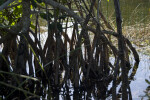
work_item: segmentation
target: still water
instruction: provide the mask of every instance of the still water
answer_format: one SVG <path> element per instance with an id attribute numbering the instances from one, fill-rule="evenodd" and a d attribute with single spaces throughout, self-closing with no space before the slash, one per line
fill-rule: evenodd
<path id="1" fill-rule="evenodd" d="M 123 25 L 126 26 L 126 25 L 129 26 L 135 24 L 145 23 L 149 23 L 150 21 L 150 1 L 148 0 L 120 0 L 122 15 L 123 21 Z M 61 99 L 64 100 L 70 100 L 74 99 L 75 100 L 79 100 L 76 98 L 79 98 L 83 100 L 87 100 L 91 99 L 93 100 L 97 100 L 97 98 L 96 98 L 99 93 L 98 88 L 103 88 L 100 83 L 92 82 L 89 86 L 91 87 L 85 88 L 83 83 L 83 87 L 80 88 L 80 91 L 73 88 L 72 89 L 73 85 L 69 79 L 63 86 L 60 91 L 54 88 L 53 91 L 53 93 L 55 100 Z M 145 82 L 145 79 L 150 80 L 150 72 L 149 74 L 150 66 L 150 57 L 147 55 L 145 55 L 141 52 L 139 52 L 140 58 L 140 62 L 134 77 L 130 84 L 133 100 L 139 100 L 142 98 L 139 96 L 143 96 L 145 95 L 144 90 L 150 85 Z M 114 21 L 115 23 L 115 18 L 113 6 L 113 0 L 109 0 L 109 3 L 108 0 L 102 0 L 102 5 L 106 5 L 102 8 L 102 10 L 104 13 L 104 14 L 109 21 L 112 22 L 111 25 Z M 133 67 L 135 62 L 134 61 L 133 57 L 130 57 L 131 61 L 132 67 Z M 43 40 L 47 40 L 44 38 L 46 37 L 45 34 L 41 34 L 41 35 L 43 38 Z M 132 69 L 131 71 L 130 75 L 132 73 Z M 110 100 L 109 98 L 108 96 L 108 100 Z M 120 88 L 119 85 L 118 88 Z M 109 90 L 109 87 L 108 88 Z"/>
<path id="2" fill-rule="evenodd" d="M 133 100 L 141 100 L 142 97 L 140 97 L 145 95 L 145 93 L 144 92 L 149 85 L 145 81 L 145 79 L 150 79 L 150 72 L 149 74 L 150 66 L 150 56 L 146 55 L 145 55 L 141 52 L 139 52 L 140 60 L 139 66 L 137 66 L 137 68 L 135 72 L 135 76 L 133 76 L 133 81 L 132 79 L 130 84 Z M 82 90 L 79 92 L 74 90 L 72 82 L 69 79 L 66 84 L 65 84 L 63 88 L 62 87 L 60 92 L 59 90 L 59 97 L 55 96 L 57 97 L 55 99 L 66 100 L 78 100 L 75 98 L 80 98 L 80 99 L 82 98 L 84 100 L 97 100 L 96 97 L 92 91 L 95 90 L 96 92 L 96 88 L 92 88 L 97 86 L 94 86 L 99 84 L 95 83 L 91 83 L 93 84 L 93 87 L 90 87 L 85 90 L 84 89 L 85 88 L 80 88 L 84 90 Z M 133 71 L 134 64 L 135 62 L 133 56 L 131 56 L 130 59 L 131 59 L 130 61 L 132 68 L 129 73 L 129 77 Z M 45 40 L 46 34 L 41 34 L 43 41 Z M 112 86 L 111 83 L 108 87 L 108 91 Z M 107 100 L 111 100 L 111 96 L 107 98 Z M 118 91 L 120 87 L 120 85 L 118 85 Z M 113 61 L 114 58 L 111 58 L 113 59 L 109 59 Z M 145 97 L 144 100 L 147 100 Z M 88 92 L 89 90 L 89 94 Z M 68 98 L 70 99 L 67 99 Z"/>
<path id="3" fill-rule="evenodd" d="M 123 26 L 129 26 L 137 24 L 146 24 L 150 23 L 150 0 L 120 0 L 121 12 L 122 14 Z M 145 79 L 150 80 L 150 56 L 148 55 L 144 55 L 142 51 L 140 53 L 139 51 L 140 61 L 138 68 L 134 77 L 130 84 L 133 100 L 141 100 L 142 98 L 145 94 L 144 92 L 149 85 L 150 87 L 150 84 L 147 84 L 145 81 Z M 109 3 L 108 0 L 102 0 L 101 2 L 102 7 L 102 11 L 105 16 L 109 22 L 111 22 L 112 27 L 115 23 L 115 13 L 113 4 L 113 0 L 109 0 Z M 135 63 L 133 57 L 131 57 L 131 62 L 134 66 L 134 64 Z M 95 99 L 94 96 L 90 98 L 94 100 Z M 144 98 L 142 99 L 146 100 L 149 98 Z M 107 99 L 109 100 L 109 98 Z M 73 94 L 73 91 L 72 92 Z M 61 96 L 60 97 L 61 99 Z"/>
<path id="4" fill-rule="evenodd" d="M 150 0 L 120 0 L 121 14 L 122 14 L 123 26 L 129 26 L 137 24 L 146 24 L 150 23 Z M 133 81 L 130 83 L 133 99 L 134 100 L 139 100 L 142 98 L 139 96 L 143 96 L 144 95 L 144 91 L 150 84 L 149 85 L 145 82 L 145 78 L 146 79 L 150 80 L 150 56 L 142 54 L 142 50 L 140 54 L 139 52 L 140 58 L 140 63 Z M 113 26 L 115 22 L 115 13 L 113 4 L 113 0 L 102 0 L 102 10 L 107 19 L 108 20 L 110 21 Z M 133 62 L 134 64 L 134 61 Z"/>
<path id="5" fill-rule="evenodd" d="M 150 23 L 150 0 L 120 0 L 121 14 L 122 14 L 123 26 L 129 26 L 137 24 L 146 24 Z M 142 98 L 139 96 L 143 96 L 145 95 L 144 92 L 147 87 L 150 86 L 150 84 L 148 85 L 145 81 L 145 79 L 150 80 L 150 56 L 148 55 L 144 55 L 142 51 L 140 53 L 139 51 L 140 61 L 140 62 L 136 73 L 134 77 L 134 81 L 130 81 L 132 82 L 130 83 L 133 99 L 134 100 L 139 100 Z M 114 0 L 102 0 L 102 11 L 106 17 L 111 23 L 112 26 L 115 26 L 115 13 L 113 3 Z M 131 63 L 134 63 L 134 59 L 133 62 Z M 146 99 L 147 98 L 143 99 L 146 100 Z M 132 60 L 132 57 L 131 58 Z M 150 90 L 149 91 L 150 93 Z"/>
<path id="6" fill-rule="evenodd" d="M 141 96 L 144 96 L 145 95 L 144 92 L 149 85 L 150 87 L 150 84 L 148 84 L 145 82 L 145 78 L 146 79 L 150 80 L 150 56 L 149 56 L 139 53 L 140 58 L 140 62 L 135 76 L 134 75 L 134 79 L 135 80 L 131 81 L 130 85 L 132 93 L 133 99 L 134 100 L 140 100 Z"/>
<path id="7" fill-rule="evenodd" d="M 121 10 L 122 12 L 123 26 L 128 26 L 136 24 L 146 24 L 150 22 L 150 1 L 148 0 L 120 0 Z M 141 100 L 142 96 L 146 95 L 145 94 L 144 92 L 149 85 L 145 81 L 145 79 L 150 80 L 150 56 L 146 55 L 144 55 L 142 51 L 140 53 L 139 51 L 140 61 L 140 62 L 132 81 L 131 81 L 130 85 L 132 94 L 133 100 Z M 76 100 L 76 98 L 78 98 L 86 100 L 90 99 L 91 100 L 97 100 L 92 88 L 91 89 L 89 88 L 85 91 L 76 91 L 72 88 L 70 87 L 73 87 L 72 83 L 69 81 L 67 81 L 67 83 L 69 87 L 67 88 L 62 88 L 59 94 L 59 96 L 58 98 L 61 100 Z M 109 2 L 106 0 L 102 0 L 102 11 L 109 22 L 110 20 L 112 27 L 115 22 L 115 14 L 113 6 L 113 0 L 109 0 Z M 133 60 L 130 60 L 133 68 L 135 62 L 133 58 L 134 57 L 130 57 L 130 59 L 133 59 Z M 111 95 L 110 98 L 108 96 L 107 100 L 111 100 Z M 133 72 L 132 71 L 131 69 L 129 75 Z M 99 84 L 93 83 L 93 85 L 97 85 Z M 43 41 L 45 37 L 46 36 L 43 36 Z M 73 30 L 69 30 L 70 33 Z M 108 88 L 111 87 L 111 83 Z M 147 100 L 147 98 L 144 98 L 144 100 Z M 121 86 L 118 86 L 118 90 L 120 87 Z M 95 90 L 96 92 L 96 87 Z M 89 94 L 92 93 L 91 95 Z M 42 35 L 44 35 L 43 33 Z M 67 96 L 68 94 L 68 98 Z M 55 97 L 57 98 L 57 96 Z"/>
<path id="8" fill-rule="evenodd" d="M 128 26 L 136 24 L 146 23 L 150 22 L 150 7 L 149 5 L 150 1 L 148 0 L 120 0 L 121 8 L 122 12 L 123 24 L 124 26 Z M 103 88 L 99 82 L 97 84 L 95 80 L 88 86 L 90 87 L 84 87 L 85 84 L 84 83 L 80 83 L 80 88 L 76 90 L 76 88 L 73 88 L 73 84 L 72 84 L 71 80 L 67 80 L 67 81 L 60 90 L 54 89 L 51 90 L 53 91 L 52 93 L 54 97 L 55 100 L 94 100 L 98 100 L 97 95 L 99 95 L 98 87 L 99 89 Z M 135 75 L 133 78 L 133 79 L 130 84 L 133 100 L 140 100 L 142 97 L 139 96 L 144 96 L 145 94 L 144 92 L 149 85 L 145 81 L 145 79 L 150 79 L 150 75 L 149 71 L 150 67 L 150 57 L 147 55 L 145 55 L 141 52 L 139 52 L 140 58 L 140 62 L 138 67 L 136 71 L 135 70 Z M 111 23 L 112 25 L 115 21 L 115 18 L 113 4 L 113 0 L 109 0 L 109 2 L 106 1 L 108 0 L 102 0 L 102 5 L 105 5 L 102 9 L 103 12 L 106 17 Z M 47 40 L 45 38 L 47 37 L 46 34 L 41 34 L 43 41 Z M 133 57 L 130 57 L 130 59 L 133 59 L 133 60 L 130 60 L 133 68 L 134 66 L 134 60 Z M 111 100 L 111 94 L 107 99 L 107 100 Z M 108 89 L 112 87 L 110 82 Z M 130 70 L 129 76 L 131 74 L 133 70 Z M 118 91 L 120 87 L 120 85 L 119 84 L 118 87 Z M 72 30 L 67 30 L 71 33 Z M 86 84 L 88 84 L 87 82 Z M 106 88 L 105 90 L 107 90 Z"/>

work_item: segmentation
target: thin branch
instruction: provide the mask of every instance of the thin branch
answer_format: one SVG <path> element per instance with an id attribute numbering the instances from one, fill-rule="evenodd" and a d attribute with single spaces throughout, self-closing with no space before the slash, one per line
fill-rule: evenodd
<path id="1" fill-rule="evenodd" d="M 127 100 L 128 98 L 127 90 L 128 82 L 128 78 L 126 66 L 125 59 L 125 53 L 124 49 L 125 45 L 124 47 L 125 42 L 124 44 L 124 39 L 122 33 L 122 20 L 120 7 L 119 0 L 114 0 L 114 3 L 116 15 L 116 19 L 117 29 L 117 33 L 119 34 L 118 38 L 118 42 L 119 54 L 119 58 L 121 62 L 122 76 L 121 75 L 122 81 L 122 100 Z"/>
<path id="2" fill-rule="evenodd" d="M 58 8 L 66 12 L 75 19 L 81 24 L 83 21 L 84 20 L 71 10 L 60 4 L 52 0 L 45 0 L 45 3 L 50 5 L 54 7 L 54 8 Z"/>

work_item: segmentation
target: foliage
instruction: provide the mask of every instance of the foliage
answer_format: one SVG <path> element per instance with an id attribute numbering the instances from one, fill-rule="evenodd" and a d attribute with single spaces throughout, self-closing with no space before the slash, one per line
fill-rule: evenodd
<path id="1" fill-rule="evenodd" d="M 100 4 L 94 3 L 98 0 L 87 0 L 86 2 L 83 0 L 79 1 L 67 0 L 18 0 L 20 1 L 15 0 L 15 1 L 6 6 L 3 10 L 0 11 L 0 23 L 2 23 L 0 27 L 0 44 L 2 49 L 0 57 L 0 95 L 2 98 L 11 99 L 37 99 L 42 98 L 59 100 L 59 92 L 64 89 L 66 97 L 70 100 L 70 83 L 72 83 L 72 86 L 75 93 L 74 93 L 73 97 L 75 100 L 82 99 L 81 94 L 87 94 L 87 100 L 92 93 L 95 98 L 101 99 L 105 99 L 109 96 L 115 91 L 117 86 L 121 83 L 124 76 L 120 76 L 123 71 L 120 71 L 122 67 L 120 60 L 125 62 L 125 74 L 129 74 L 129 70 L 133 70 L 129 78 L 130 79 L 134 78 L 139 61 L 139 57 L 135 49 L 127 38 L 122 35 L 118 34 L 111 26 L 101 11 Z M 131 51 L 136 62 L 133 69 L 130 66 L 129 55 Z M 112 39 L 120 40 L 123 44 L 124 49 L 121 51 L 117 44 L 112 41 Z M 110 90 L 107 90 L 109 85 L 113 80 L 113 85 Z M 120 55 L 120 51 L 124 53 L 124 59 L 122 60 Z M 45 33 L 40 32 L 42 27 L 44 27 L 46 31 Z M 89 86 L 91 90 L 96 88 L 96 91 L 88 91 Z M 114 62 L 109 61 L 112 56 L 114 58 Z M 42 25 L 41 22 L 47 23 L 46 26 Z M 3 5 L 5 1 L 1 1 L 0 4 Z M 41 39 L 44 34 L 44 40 Z M 117 94 L 113 94 L 113 96 L 117 96 Z"/>

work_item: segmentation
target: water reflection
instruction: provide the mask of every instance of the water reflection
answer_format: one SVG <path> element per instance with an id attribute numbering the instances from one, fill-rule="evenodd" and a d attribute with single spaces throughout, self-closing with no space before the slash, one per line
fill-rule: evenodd
<path id="1" fill-rule="evenodd" d="M 63 86 L 58 88 L 58 87 L 51 86 L 52 88 L 52 100 L 100 100 L 111 99 L 112 95 L 112 84 L 111 86 L 112 80 L 112 76 L 108 76 L 106 77 L 104 79 L 104 77 L 100 79 L 100 78 L 84 80 L 83 77 L 81 78 L 80 85 L 79 87 L 75 87 L 70 79 L 67 80 L 63 85 Z M 132 65 L 131 63 L 131 68 L 129 72 L 129 83 L 131 87 L 131 95 L 133 96 L 133 100 L 136 100 L 142 98 L 139 93 L 135 95 L 134 93 L 135 91 L 133 88 L 139 88 L 137 87 L 133 87 L 133 85 L 139 85 L 140 86 L 139 80 L 135 79 L 140 73 L 139 72 L 137 73 L 139 63 L 135 63 Z M 120 86 L 121 82 L 121 78 L 122 77 L 118 76 L 117 81 L 118 92 L 117 93 L 118 98 L 121 98 L 121 88 Z M 146 88 L 146 86 L 142 87 L 142 90 L 138 90 L 144 93 L 144 87 Z M 148 85 L 146 90 L 150 89 Z M 140 65 L 144 62 L 142 61 L 141 60 Z M 134 82 L 132 86 L 132 84 L 130 83 Z M 141 70 L 141 67 L 138 69 Z M 144 63 L 149 63 L 147 62 L 146 62 Z M 145 77 L 142 78 L 145 79 Z M 145 81 L 141 82 L 144 83 L 144 82 Z M 146 91 L 145 94 L 147 93 Z M 143 72 L 142 74 L 144 74 Z M 136 90 L 137 91 L 138 91 L 137 89 Z"/>
<path id="2" fill-rule="evenodd" d="M 150 57 L 147 55 L 145 55 L 141 53 L 139 53 L 141 61 L 140 60 L 139 66 L 137 70 L 134 79 L 133 77 L 133 81 L 131 81 L 130 88 L 131 86 L 132 96 L 134 99 L 134 100 L 138 100 L 142 98 L 140 96 L 144 95 L 144 92 L 148 86 L 149 85 L 145 82 L 145 78 L 146 79 L 150 80 L 150 72 L 149 74 L 150 70 L 150 59 L 149 61 Z"/>
<path id="3" fill-rule="evenodd" d="M 112 84 L 111 86 L 112 79 L 112 75 L 105 76 L 101 75 L 93 79 L 92 74 L 90 78 L 89 76 L 89 79 L 84 79 L 84 77 L 80 77 L 80 83 L 79 87 L 75 87 L 73 83 L 74 82 L 69 79 L 67 79 L 67 81 L 63 84 L 60 85 L 62 86 L 55 86 L 53 83 L 52 79 L 51 78 L 51 82 L 49 86 L 45 84 L 36 84 L 37 90 L 36 94 L 40 95 L 44 100 L 44 98 L 54 100 L 100 100 L 111 99 L 112 95 Z M 133 81 L 137 71 L 138 67 L 138 63 L 136 63 L 132 66 L 131 66 L 129 70 L 132 70 L 129 76 L 129 84 Z M 121 80 L 121 75 L 118 75 L 117 81 L 117 85 L 118 89 L 117 94 L 118 97 L 116 98 L 121 98 L 121 86 L 120 88 Z M 48 87 L 50 89 L 46 89 L 46 92 L 44 87 Z M 38 99 L 40 98 L 33 98 L 32 100 Z M 40 93 L 37 93 L 38 92 Z"/>
<path id="4" fill-rule="evenodd" d="M 114 62 L 113 64 L 109 62 L 109 57 L 113 52 L 113 56 L 118 56 L 118 50 L 108 41 L 106 36 L 102 34 L 94 35 L 94 38 L 90 41 L 88 34 L 84 34 L 87 30 L 82 30 L 80 36 L 76 36 L 76 31 L 73 32 L 71 40 L 66 36 L 68 36 L 65 32 L 64 39 L 61 38 L 60 34 L 56 34 L 52 29 L 47 35 L 47 39 L 43 38 L 47 41 L 44 43 L 43 50 L 40 44 L 36 35 L 35 36 L 36 43 L 34 44 L 31 37 L 27 35 L 27 39 L 32 46 L 34 50 L 33 54 L 29 48 L 26 52 L 28 56 L 25 60 L 29 67 L 29 74 L 30 76 L 34 75 L 39 81 L 34 81 L 34 80 L 17 77 L 13 77 L 10 73 L 5 76 L 4 73 L 1 74 L 0 79 L 2 80 L 1 84 L 0 89 L 0 93 L 3 97 L 1 98 L 12 99 L 18 99 L 22 100 L 26 98 L 32 100 L 48 99 L 57 100 L 61 99 L 68 100 L 87 100 L 91 99 L 100 100 L 104 100 L 112 97 L 113 90 L 112 83 L 114 76 L 115 63 L 119 61 L 115 61 L 117 57 L 114 57 Z M 129 84 L 128 88 L 129 98 L 132 98 L 132 86 L 130 86 L 138 70 L 139 59 L 136 59 L 138 55 L 135 54 L 135 50 L 132 46 L 130 42 L 126 40 L 126 45 L 128 45 L 125 50 L 126 54 L 126 64 L 128 72 Z M 121 85 L 121 72 L 118 68 L 116 77 L 117 95 L 119 99 L 122 92 L 120 85 Z M 133 65 L 129 63 L 129 58 L 128 54 L 129 54 L 128 48 L 130 48 L 134 56 L 136 61 Z M 22 72 L 26 72 L 26 65 L 23 69 L 21 64 L 17 69 L 13 68 L 14 72 L 18 74 Z M 7 61 L 11 63 L 15 60 L 15 55 L 12 56 L 12 60 L 10 60 L 10 56 L 3 48 L 3 55 L 6 55 Z M 0 61 L 2 66 L 7 66 L 7 64 L 1 56 Z M 2 67 L 3 71 L 9 72 L 9 68 L 8 70 L 7 67 Z M 13 54 L 18 54 L 15 50 L 10 52 Z M 45 66 L 43 71 L 41 66 L 42 64 Z M 6 51 L 8 48 L 8 44 L 5 45 Z M 75 25 L 73 30 L 78 30 Z M 16 43 L 16 48 L 17 46 L 16 40 L 12 40 Z M 33 32 L 31 31 L 31 34 L 36 34 Z M 23 61 L 19 60 L 20 64 Z M 67 47 L 70 47 L 68 51 Z M 4 85 L 2 82 L 6 82 Z M 58 37 L 54 37 L 58 35 Z M 91 46 L 91 42 L 93 43 Z M 13 89 L 17 89 L 14 91 Z M 45 64 L 50 63 L 47 65 Z M 39 59 L 36 58 L 39 57 Z M 22 89 L 23 86 L 23 91 Z M 83 33 L 83 37 L 82 36 Z"/>

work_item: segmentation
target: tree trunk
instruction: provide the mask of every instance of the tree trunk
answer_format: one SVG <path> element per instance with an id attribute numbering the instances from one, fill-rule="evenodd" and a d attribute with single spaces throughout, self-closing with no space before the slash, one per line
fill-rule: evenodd
<path id="1" fill-rule="evenodd" d="M 122 76 L 121 75 L 122 81 L 122 100 L 127 100 L 128 98 L 127 88 L 128 86 L 128 80 L 126 68 L 125 61 L 124 46 L 124 39 L 122 33 L 122 24 L 121 26 L 122 22 L 121 14 L 119 0 L 114 0 L 114 3 L 116 15 L 117 30 L 118 35 L 119 34 L 118 38 L 118 42 L 119 54 L 119 59 L 121 62 Z"/>

